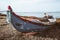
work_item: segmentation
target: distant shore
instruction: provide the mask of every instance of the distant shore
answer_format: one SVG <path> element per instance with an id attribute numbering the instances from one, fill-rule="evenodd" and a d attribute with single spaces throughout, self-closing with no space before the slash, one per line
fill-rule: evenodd
<path id="1" fill-rule="evenodd" d="M 25 19 L 36 19 L 40 20 L 40 18 L 33 16 L 19 16 Z M 2 18 L 6 18 L 7 15 L 5 14 L 0 14 L 0 20 Z M 60 23 L 60 18 L 56 18 L 58 23 L 59 21 Z"/>

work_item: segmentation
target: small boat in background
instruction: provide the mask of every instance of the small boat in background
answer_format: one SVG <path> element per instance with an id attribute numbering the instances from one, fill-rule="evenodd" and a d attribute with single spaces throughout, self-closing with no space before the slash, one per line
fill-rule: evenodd
<path id="1" fill-rule="evenodd" d="M 20 17 L 20 16 L 14 13 L 11 7 L 12 6 L 8 6 L 8 10 L 7 13 L 9 16 L 10 17 L 8 21 L 12 23 L 12 24 L 18 31 L 23 32 L 38 32 L 46 29 L 50 27 L 50 26 L 55 24 L 56 22 L 56 20 L 54 19 L 42 18 L 40 19 L 42 20 L 28 18 L 28 19 L 23 18 L 25 17 Z M 10 14 L 9 15 L 9 13 L 10 13 Z M 7 18 L 8 18 L 8 17 L 7 16 Z M 52 21 L 53 20 L 55 21 Z M 45 21 L 45 22 L 44 23 L 44 21 Z"/>

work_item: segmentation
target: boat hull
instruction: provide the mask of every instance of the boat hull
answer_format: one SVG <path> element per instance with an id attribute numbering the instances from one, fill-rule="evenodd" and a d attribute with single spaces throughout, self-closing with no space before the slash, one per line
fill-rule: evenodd
<path id="1" fill-rule="evenodd" d="M 17 15 L 13 12 L 11 7 L 9 6 L 8 5 L 8 9 L 10 13 L 11 21 L 12 24 L 15 28 L 16 29 L 21 32 L 38 32 L 46 29 L 50 27 L 51 26 L 44 25 L 40 23 L 37 23 L 26 20 Z"/>
<path id="2" fill-rule="evenodd" d="M 51 26 L 43 26 L 37 25 L 27 22 L 24 21 L 16 16 L 15 14 L 11 13 L 11 22 L 16 29 L 21 32 L 36 32 L 44 30 L 50 27 Z"/>

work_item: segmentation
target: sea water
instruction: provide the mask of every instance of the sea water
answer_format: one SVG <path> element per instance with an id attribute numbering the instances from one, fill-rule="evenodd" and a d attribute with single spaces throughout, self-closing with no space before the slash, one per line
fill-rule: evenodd
<path id="1" fill-rule="evenodd" d="M 16 12 L 17 15 L 26 16 L 31 16 L 42 17 L 44 16 L 44 12 Z M 57 13 L 48 13 L 46 14 L 51 15 L 55 18 L 60 18 L 60 12 L 55 12 Z"/>
<path id="2" fill-rule="evenodd" d="M 14 13 L 20 16 L 32 16 L 39 17 L 43 17 L 45 12 L 16 12 Z M 60 18 L 60 12 L 51 12 L 46 14 L 51 15 L 55 18 Z M 0 13 L 7 14 L 7 12 L 0 12 Z"/>

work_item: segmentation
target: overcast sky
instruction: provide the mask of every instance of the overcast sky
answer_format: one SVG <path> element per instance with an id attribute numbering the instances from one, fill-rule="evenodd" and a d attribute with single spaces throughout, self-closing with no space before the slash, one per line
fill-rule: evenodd
<path id="1" fill-rule="evenodd" d="M 0 11 L 3 10 L 7 10 L 7 6 L 10 5 L 11 5 L 14 11 L 21 12 L 42 12 L 55 11 L 60 11 L 60 0 L 0 0 Z"/>

